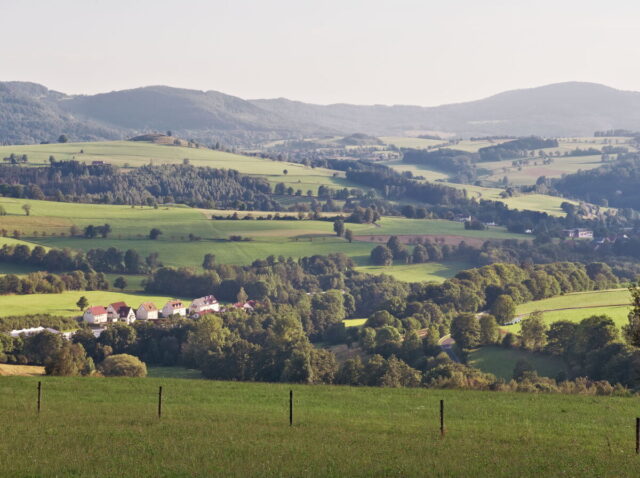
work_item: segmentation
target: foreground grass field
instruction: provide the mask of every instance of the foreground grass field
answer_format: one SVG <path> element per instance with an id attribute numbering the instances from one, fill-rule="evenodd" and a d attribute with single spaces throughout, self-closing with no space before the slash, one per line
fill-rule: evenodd
<path id="1" fill-rule="evenodd" d="M 609 315 L 619 327 L 627 323 L 627 316 L 630 309 L 630 294 L 626 288 L 601 291 L 594 291 L 569 294 L 558 296 L 543 300 L 527 302 L 518 306 L 516 312 L 518 316 L 525 317 L 533 311 L 544 311 L 544 321 L 548 324 L 561 320 L 567 320 L 575 322 L 594 315 Z M 504 326 L 503 329 L 517 333 L 520 329 L 520 323 L 509 326 Z"/>
<path id="2" fill-rule="evenodd" d="M 513 376 L 513 370 L 516 363 L 520 360 L 525 360 L 530 363 L 539 375 L 553 378 L 557 377 L 560 372 L 566 372 L 566 366 L 560 358 L 548 355 L 538 354 L 516 349 L 508 349 L 497 346 L 487 346 L 471 350 L 468 364 L 485 372 L 491 373 L 505 380 L 510 380 Z"/>
<path id="3" fill-rule="evenodd" d="M 83 315 L 76 305 L 76 303 L 82 295 L 88 299 L 90 306 L 101 305 L 105 307 L 111 303 L 122 301 L 126 302 L 129 306 L 136 308 L 143 302 L 153 302 L 160 308 L 171 298 L 166 296 L 157 296 L 135 293 L 104 291 L 68 291 L 58 294 L 0 295 L 0 316 L 24 315 L 40 313 L 71 317 Z M 188 305 L 190 301 L 182 301 Z"/>
<path id="4" fill-rule="evenodd" d="M 384 389 L 219 382 L 173 379 L 94 379 L 3 377 L 0 389 L 0 419 L 3 424 L 0 452 L 3 476 L 35 476 L 130 477 L 153 476 L 311 476 L 334 477 L 357 476 L 442 476 L 489 477 L 592 476 L 631 477 L 640 474 L 640 461 L 634 452 L 634 428 L 638 399 L 414 389 Z M 438 400 L 445 399 L 447 435 L 442 439 L 438 431 Z M 35 413 L 36 381 L 43 380 L 42 412 L 38 418 Z M 293 428 L 288 425 L 288 389 L 294 389 L 295 407 Z M 157 390 L 161 384 L 164 390 L 163 419 L 156 417 Z"/>

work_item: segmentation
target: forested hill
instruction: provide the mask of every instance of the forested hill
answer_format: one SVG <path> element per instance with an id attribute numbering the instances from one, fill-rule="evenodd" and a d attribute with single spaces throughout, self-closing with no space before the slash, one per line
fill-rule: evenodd
<path id="1" fill-rule="evenodd" d="M 523 90 L 514 90 L 476 101 L 435 107 L 333 104 L 329 105 L 316 105 L 282 99 L 246 100 L 215 91 L 202 91 L 156 86 L 86 96 L 70 95 L 52 91 L 41 85 L 19 82 L 0 83 L 0 143 L 34 143 L 54 140 L 61 134 L 66 134 L 73 141 L 124 138 L 143 133 L 171 130 L 180 136 L 208 144 L 219 141 L 232 145 L 248 145 L 275 138 L 296 138 L 331 134 L 348 135 L 356 133 L 375 135 L 398 135 L 410 130 L 434 130 L 464 135 L 562 136 L 589 135 L 594 131 L 621 128 L 640 131 L 640 93 L 623 91 L 592 83 L 563 83 Z"/>
<path id="2" fill-rule="evenodd" d="M 566 196 L 588 201 L 596 204 L 619 208 L 631 208 L 640 211 L 640 191 L 637 187 L 640 183 L 640 156 L 633 154 L 624 159 L 600 167 L 596 169 L 585 171 L 580 171 L 574 174 L 568 175 L 552 183 L 555 190 Z"/>

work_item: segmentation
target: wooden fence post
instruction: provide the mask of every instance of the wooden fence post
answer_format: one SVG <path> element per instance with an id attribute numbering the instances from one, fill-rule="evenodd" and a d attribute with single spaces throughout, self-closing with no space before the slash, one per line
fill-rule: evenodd
<path id="1" fill-rule="evenodd" d="M 37 394 L 37 413 L 40 414 L 41 406 L 41 394 L 42 386 L 41 381 L 38 381 Z"/>
<path id="2" fill-rule="evenodd" d="M 444 437 L 445 433 L 444 418 L 444 401 L 442 398 L 440 401 L 440 431 L 441 437 Z"/>
<path id="3" fill-rule="evenodd" d="M 163 387 L 161 386 L 159 387 L 158 398 L 158 418 L 161 418 L 162 412 L 162 395 Z"/>
<path id="4" fill-rule="evenodd" d="M 294 425 L 293 424 L 293 390 L 290 390 L 289 399 L 289 418 L 290 426 Z"/>

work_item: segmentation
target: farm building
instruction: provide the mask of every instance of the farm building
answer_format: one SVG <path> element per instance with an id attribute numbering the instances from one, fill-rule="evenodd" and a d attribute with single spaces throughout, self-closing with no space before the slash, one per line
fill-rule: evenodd
<path id="1" fill-rule="evenodd" d="M 83 320 L 88 323 L 93 324 L 106 323 L 108 320 L 107 310 L 102 306 L 94 306 L 86 309 L 83 315 Z"/>
<path id="2" fill-rule="evenodd" d="M 573 229 L 567 229 L 563 230 L 563 233 L 566 238 L 593 239 L 593 231 L 589 229 L 579 228 L 575 228 Z"/>
<path id="3" fill-rule="evenodd" d="M 166 303 L 162 309 L 161 313 L 163 317 L 170 317 L 174 315 L 186 316 L 187 310 L 181 301 L 177 300 L 171 300 Z"/>
<path id="4" fill-rule="evenodd" d="M 189 307 L 189 315 L 197 314 L 201 315 L 202 313 L 210 311 L 216 312 L 220 311 L 220 305 L 216 299 L 212 294 L 207 296 L 201 297 L 193 300 Z"/>
<path id="5" fill-rule="evenodd" d="M 146 302 L 141 304 L 138 308 L 136 312 L 136 318 L 139 320 L 154 320 L 158 319 L 158 308 L 151 302 Z"/>

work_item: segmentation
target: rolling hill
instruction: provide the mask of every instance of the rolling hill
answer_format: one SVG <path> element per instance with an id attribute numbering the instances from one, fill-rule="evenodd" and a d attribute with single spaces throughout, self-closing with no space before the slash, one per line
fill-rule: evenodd
<path id="1" fill-rule="evenodd" d="M 527 89 L 509 91 L 476 101 L 432 107 L 401 105 L 352 105 L 346 104 L 318 105 L 288 100 L 283 98 L 247 100 L 214 91 L 200 91 L 160 86 L 155 86 L 91 95 L 70 95 L 53 91 L 34 83 L 0 82 L 0 141 L 9 144 L 54 141 L 63 132 L 75 140 L 120 139 L 147 132 L 171 130 L 184 137 L 207 143 L 222 141 L 228 144 L 248 145 L 279 138 L 296 138 L 322 135 L 364 133 L 376 135 L 402 135 L 410 131 L 439 131 L 461 135 L 525 135 L 568 136 L 592 134 L 594 130 L 617 128 L 640 129 L 640 93 L 620 90 L 593 83 L 568 82 Z"/>

